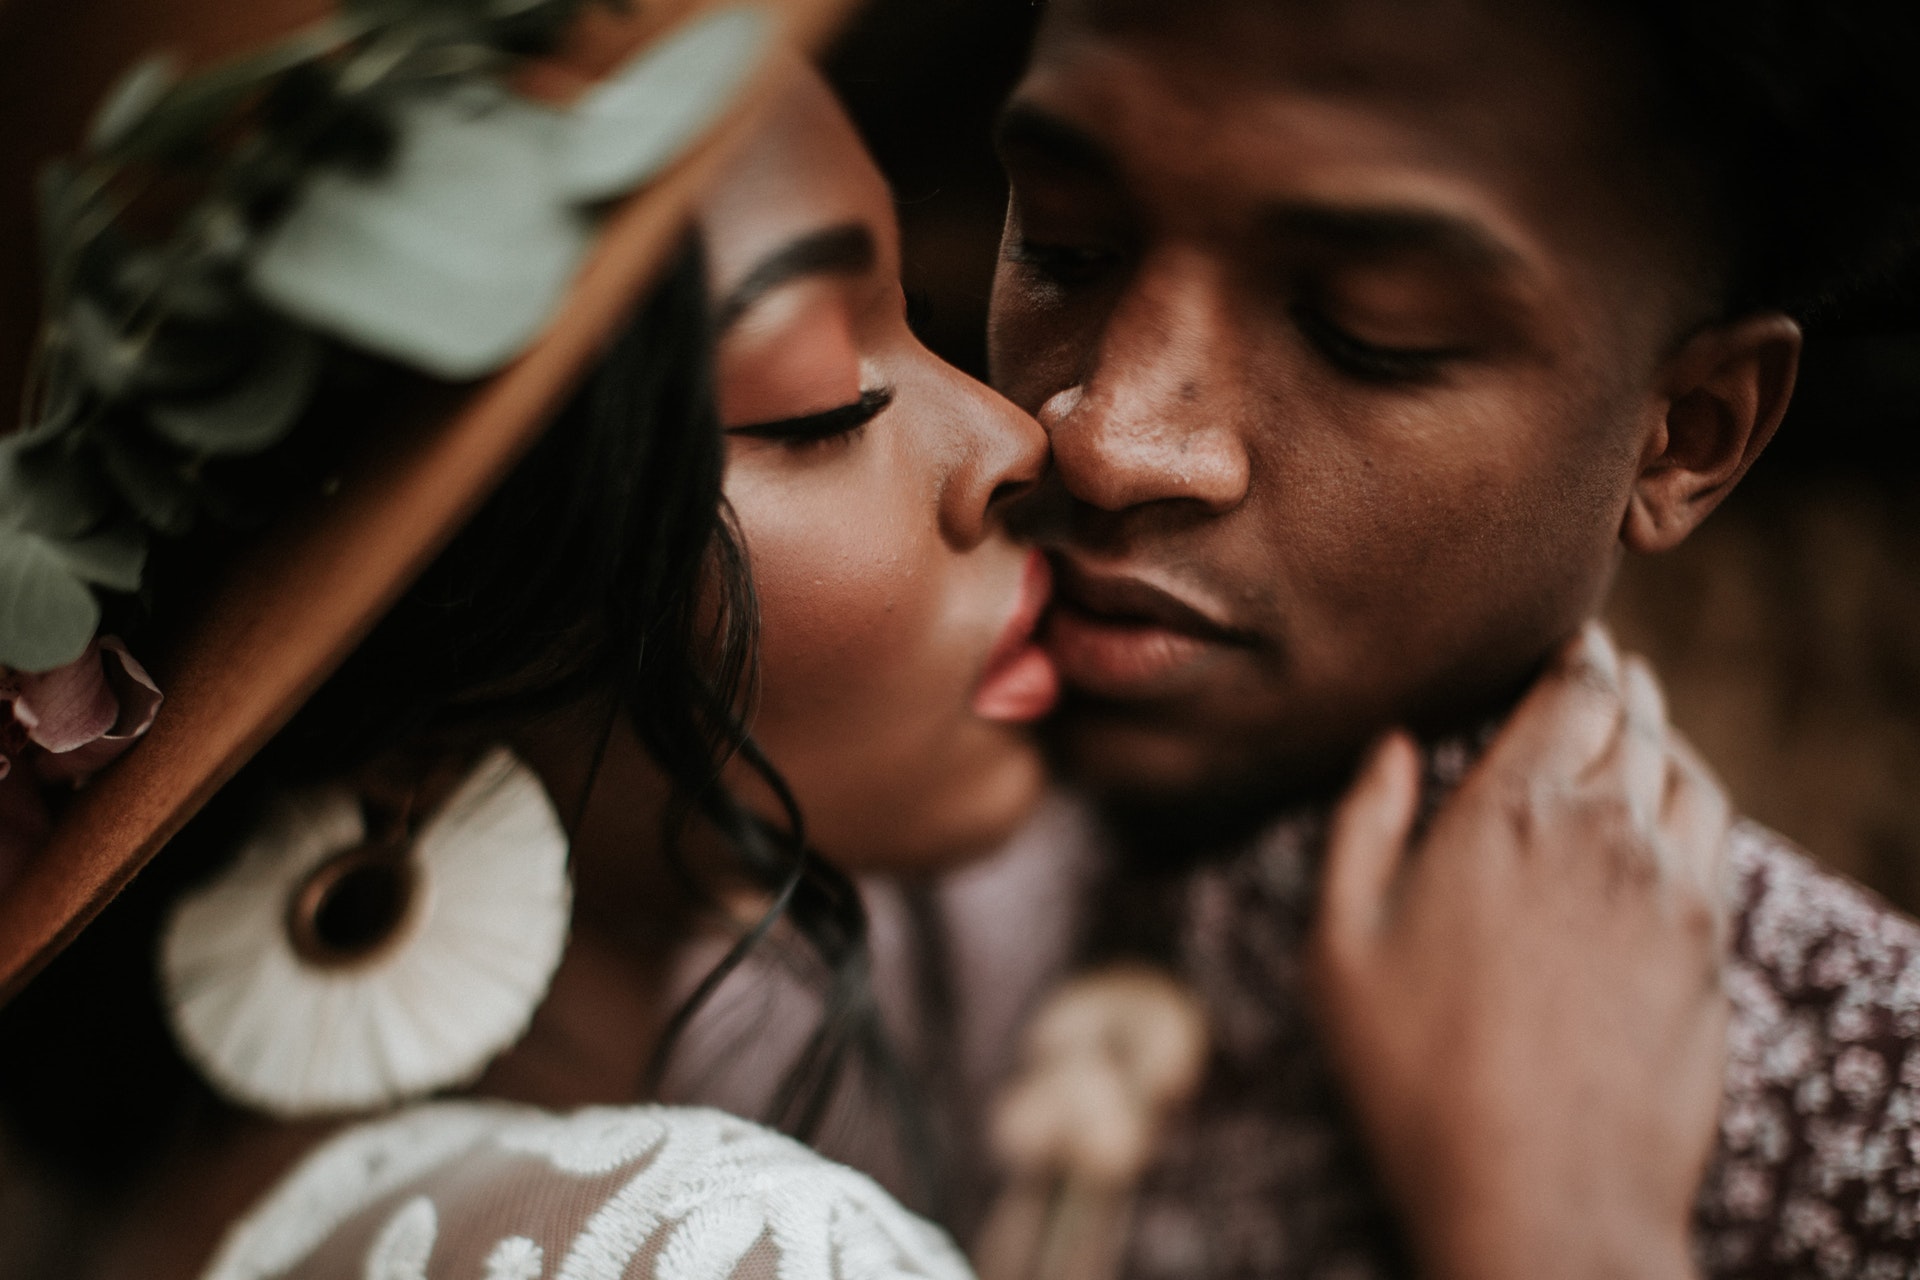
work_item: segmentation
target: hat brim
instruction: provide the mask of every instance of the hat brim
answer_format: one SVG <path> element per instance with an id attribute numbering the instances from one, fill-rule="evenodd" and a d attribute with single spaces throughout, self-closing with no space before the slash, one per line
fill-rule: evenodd
<path id="1" fill-rule="evenodd" d="M 344 472 L 337 487 L 290 514 L 236 558 L 189 629 L 150 664 L 167 697 L 146 738 L 70 800 L 48 841 L 0 898 L 0 1003 L 11 997 L 80 932 L 198 810 L 276 733 L 346 657 L 534 442 L 648 288 L 685 231 L 693 203 L 752 125 L 773 83 L 776 59 L 768 61 L 718 124 L 667 173 L 614 209 L 551 327 L 507 369 L 476 387 L 429 396 Z M 813 50 L 854 6 L 854 0 L 760 0 L 779 20 L 788 46 Z M 688 5 L 688 16 L 714 5 Z"/>

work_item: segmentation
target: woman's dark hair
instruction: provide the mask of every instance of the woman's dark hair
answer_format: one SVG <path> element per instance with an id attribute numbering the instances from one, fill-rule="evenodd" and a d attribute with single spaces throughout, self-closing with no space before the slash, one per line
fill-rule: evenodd
<path id="1" fill-rule="evenodd" d="M 1779 308 L 1802 319 L 1846 322 L 1850 305 L 1880 305 L 1887 288 L 1899 286 L 1920 242 L 1920 8 L 1909 0 L 1589 0 L 1604 12 L 1626 17 L 1642 31 L 1664 81 L 1666 121 L 1715 181 L 1721 222 L 1732 239 L 1733 265 L 1726 304 L 1730 312 Z"/>
<path id="2" fill-rule="evenodd" d="M 757 751 L 739 719 L 753 692 L 756 617 L 750 576 L 722 499 L 723 442 L 715 414 L 702 259 L 689 246 L 524 461 L 285 730 L 95 925 L 0 1017 L 0 1104 L 15 1135 L 57 1166 L 107 1183 L 136 1171 L 140 1154 L 184 1123 L 183 1110 L 219 1108 L 173 1051 L 156 1005 L 152 956 L 163 909 L 184 884 L 224 858 L 267 786 L 344 776 L 385 758 L 394 748 L 471 750 L 501 731 L 560 709 L 605 703 L 607 730 L 623 715 L 676 789 L 670 825 L 697 814 L 716 827 L 748 875 L 774 897 L 776 910 L 732 952 L 670 1025 L 664 1051 L 712 989 L 782 914 L 831 974 L 824 1021 L 782 1090 L 775 1119 L 805 1136 L 821 1115 L 850 1051 L 887 1058 L 867 980 L 865 916 L 851 881 L 807 852 L 799 813 L 778 775 Z M 786 806 L 783 825 L 757 818 L 719 781 L 722 768 L 738 755 Z"/>

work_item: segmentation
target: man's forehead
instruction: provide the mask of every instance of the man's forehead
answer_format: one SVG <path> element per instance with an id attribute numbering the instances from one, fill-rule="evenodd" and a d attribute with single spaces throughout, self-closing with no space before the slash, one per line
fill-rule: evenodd
<path id="1" fill-rule="evenodd" d="M 1403 97 L 1443 96 L 1471 88 L 1526 87 L 1549 98 L 1618 88 L 1645 70 L 1631 27 L 1603 5 L 1569 0 L 1178 0 L 1049 0 L 1035 55 L 1041 58 L 1065 45 L 1099 39 L 1149 51 L 1168 64 L 1199 64 L 1250 83 L 1271 81 L 1330 91 L 1389 93 Z"/>
<path id="2" fill-rule="evenodd" d="M 1607 220 L 1642 228 L 1668 221 L 1668 162 L 1645 145 L 1645 54 L 1628 28 L 1583 4 L 1555 0 L 1192 0 L 1052 0 L 1030 70 L 1011 105 L 1009 121 L 1031 107 L 1100 144 L 1084 158 L 1103 157 L 1117 176 L 1212 166 L 1218 182 L 1186 185 L 1189 193 L 1269 187 L 1258 199 L 1302 193 L 1301 178 L 1314 198 L 1449 206 L 1509 225 Z M 1071 153 L 1058 146 L 1044 158 L 1052 166 Z"/>
<path id="3" fill-rule="evenodd" d="M 1472 146 L 1446 133 L 1443 111 L 1375 110 L 1363 94 L 1328 90 L 1259 71 L 1246 75 L 1211 64 L 1207 44 L 1193 40 L 1179 47 L 1125 33 L 1103 33 L 1087 40 L 1068 35 L 1043 48 L 1001 118 L 998 140 L 1003 158 L 1018 178 L 1079 176 L 1129 194 L 1126 199 L 1213 221 L 1299 224 L 1301 202 L 1335 208 L 1447 211 L 1490 227 L 1510 223 L 1484 182 L 1474 181 Z M 1406 219 L 1374 218 L 1372 230 L 1404 240 Z"/>

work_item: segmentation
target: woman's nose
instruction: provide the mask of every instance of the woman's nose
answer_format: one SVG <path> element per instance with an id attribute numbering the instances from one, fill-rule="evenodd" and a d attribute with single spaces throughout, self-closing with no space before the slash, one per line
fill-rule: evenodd
<path id="1" fill-rule="evenodd" d="M 1048 439 L 1037 422 L 999 394 L 955 369 L 943 369 L 949 394 L 953 395 L 958 426 L 952 433 L 953 446 L 941 496 L 940 515 L 943 536 L 956 545 L 967 548 L 983 540 L 994 527 L 1006 505 L 1036 486 L 1048 462 Z"/>

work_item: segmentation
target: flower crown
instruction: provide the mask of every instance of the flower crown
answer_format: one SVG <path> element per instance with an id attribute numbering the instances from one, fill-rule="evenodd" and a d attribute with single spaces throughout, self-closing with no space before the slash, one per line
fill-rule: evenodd
<path id="1" fill-rule="evenodd" d="M 0 669 L 39 674 L 80 659 L 101 621 L 101 593 L 139 591 L 150 538 L 181 535 L 201 521 L 240 526 L 262 514 L 222 473 L 224 463 L 265 453 L 289 435 L 313 399 L 330 353 L 341 343 L 449 380 L 473 379 L 505 365 L 542 329 L 591 240 L 597 212 L 657 172 L 728 103 L 764 45 L 765 16 L 748 7 L 714 10 L 655 45 L 563 110 L 512 93 L 506 77 L 553 45 L 586 5 L 622 0 L 344 0 L 337 15 L 259 51 L 183 79 L 164 56 L 137 65 L 100 106 L 79 156 L 45 168 L 39 189 L 46 290 L 18 431 L 0 440 Z"/>
<path id="2" fill-rule="evenodd" d="M 161 693 L 120 640 L 99 634 L 104 597 L 154 594 L 143 582 L 149 542 L 208 524 L 240 529 L 263 521 L 286 487 L 258 480 L 297 473 L 305 450 L 284 449 L 333 368 L 365 352 L 443 380 L 472 380 L 502 367 L 530 343 L 556 308 L 609 203 L 660 171 L 724 109 L 758 62 L 772 24 L 750 5 L 710 9 L 559 109 L 511 91 L 510 77 L 550 50 L 589 3 L 622 9 L 625 0 L 341 0 L 336 15 L 253 53 L 186 77 L 164 56 L 142 62 L 106 97 L 76 157 L 46 166 L 38 188 L 45 290 L 18 430 L 0 439 L 0 887 L 49 828 L 42 786 L 81 783 L 151 725 Z"/>

